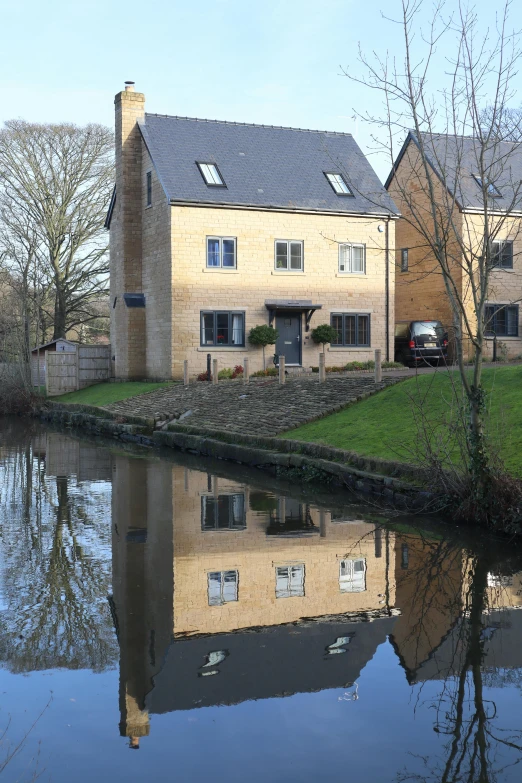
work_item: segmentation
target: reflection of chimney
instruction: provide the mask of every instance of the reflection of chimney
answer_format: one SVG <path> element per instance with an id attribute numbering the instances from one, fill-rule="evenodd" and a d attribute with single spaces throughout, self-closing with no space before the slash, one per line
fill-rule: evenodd
<path id="1" fill-rule="evenodd" d="M 145 308 L 128 308 L 123 298 L 124 293 L 142 293 L 142 141 L 138 123 L 145 119 L 145 94 L 135 92 L 133 82 L 127 81 L 124 90 L 115 96 L 115 152 L 116 174 L 116 200 L 110 226 L 110 268 L 111 306 L 111 343 L 114 356 L 116 378 L 144 378 L 146 373 L 145 350 Z"/>
<path id="2" fill-rule="evenodd" d="M 148 711 L 141 709 L 135 697 L 126 692 L 121 702 L 120 735 L 131 738 L 131 747 L 139 747 L 139 737 L 149 736 L 150 728 L 150 724 Z"/>

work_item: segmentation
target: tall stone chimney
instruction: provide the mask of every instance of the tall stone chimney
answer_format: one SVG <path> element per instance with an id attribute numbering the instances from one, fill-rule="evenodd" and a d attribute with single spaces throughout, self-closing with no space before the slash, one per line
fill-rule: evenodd
<path id="1" fill-rule="evenodd" d="M 137 379 L 146 377 L 146 307 L 128 307 L 123 295 L 142 293 L 142 212 L 143 208 L 142 179 L 142 140 L 137 121 L 145 118 L 145 95 L 134 91 L 134 82 L 125 82 L 125 90 L 115 95 L 115 153 L 116 175 L 116 200 L 110 226 L 111 343 L 115 366 L 114 370 L 116 378 Z"/>

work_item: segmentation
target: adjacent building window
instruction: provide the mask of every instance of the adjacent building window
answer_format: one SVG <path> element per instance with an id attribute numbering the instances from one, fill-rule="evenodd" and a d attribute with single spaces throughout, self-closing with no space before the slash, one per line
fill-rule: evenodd
<path id="1" fill-rule="evenodd" d="M 492 197 L 502 198 L 501 194 L 494 184 L 495 183 L 489 182 L 487 185 L 487 194 Z M 482 190 L 483 186 L 483 179 L 479 176 L 474 174 L 473 176 Z"/>
<path id="2" fill-rule="evenodd" d="M 303 563 L 299 565 L 292 565 L 276 567 L 276 598 L 299 597 L 304 596 L 304 587 L 305 567 Z"/>
<path id="3" fill-rule="evenodd" d="M 234 570 L 218 572 L 210 572 L 208 575 L 208 602 L 210 606 L 218 606 L 228 602 L 238 601 L 238 571 Z"/>
<path id="4" fill-rule="evenodd" d="M 343 177 L 340 173 L 324 172 L 326 177 L 335 193 L 338 195 L 353 196 L 353 194 Z"/>
<path id="5" fill-rule="evenodd" d="M 513 241 L 492 241 L 492 266 L 496 267 L 513 269 Z"/>
<path id="6" fill-rule="evenodd" d="M 366 566 L 365 559 L 361 558 L 359 559 L 344 559 L 340 561 L 339 582 L 341 592 L 362 592 L 366 590 Z"/>
<path id="7" fill-rule="evenodd" d="M 152 206 L 152 172 L 148 171 L 146 175 L 146 206 Z"/>
<path id="8" fill-rule="evenodd" d="M 208 162 L 197 162 L 197 165 L 206 184 L 211 187 L 226 187 L 225 181 L 217 167 L 216 164 Z"/>
<path id="9" fill-rule="evenodd" d="M 401 272 L 407 272 L 409 267 L 408 248 L 404 248 L 400 250 L 401 256 Z"/>
<path id="10" fill-rule="evenodd" d="M 485 312 L 485 325 L 486 333 L 492 333 L 498 336 L 502 336 L 517 337 L 519 332 L 519 309 L 518 305 L 486 305 Z"/>
<path id="11" fill-rule="evenodd" d="M 206 531 L 211 530 L 230 530 L 245 529 L 246 525 L 245 508 L 245 499 L 243 493 L 230 494 L 214 496 L 202 496 L 201 501 L 201 513 L 202 529 Z"/>
<path id="12" fill-rule="evenodd" d="M 240 312 L 214 311 L 201 313 L 201 346 L 245 346 L 244 313 Z"/>
<path id="13" fill-rule="evenodd" d="M 207 237 L 207 267 L 212 268 L 236 268 L 236 239 L 231 237 Z"/>
<path id="14" fill-rule="evenodd" d="M 303 242 L 291 240 L 276 240 L 275 245 L 275 270 L 284 270 L 303 271 Z"/>
<path id="15" fill-rule="evenodd" d="M 339 245 L 339 272 L 342 273 L 365 274 L 365 246 L 361 244 L 344 243 Z"/>
<path id="16" fill-rule="evenodd" d="M 337 339 L 330 344 L 334 345 L 352 347 L 370 347 L 370 314 L 331 314 L 331 325 L 337 330 Z"/>

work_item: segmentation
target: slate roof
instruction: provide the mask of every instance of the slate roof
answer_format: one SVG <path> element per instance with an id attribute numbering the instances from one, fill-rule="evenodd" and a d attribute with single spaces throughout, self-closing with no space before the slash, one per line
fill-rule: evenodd
<path id="1" fill-rule="evenodd" d="M 475 138 L 462 136 L 422 133 L 422 139 L 431 167 L 455 197 L 461 209 L 483 209 L 482 191 L 473 174 L 477 174 L 480 170 L 478 159 L 481 148 Z M 522 211 L 522 147 L 519 143 L 509 142 L 492 142 L 489 148 L 484 149 L 484 172 L 488 175 L 488 179 L 499 191 L 500 197 L 491 198 L 491 204 L 499 210 Z M 387 190 L 410 142 L 419 147 L 419 142 L 415 132 L 410 131 L 385 184 Z"/>
<path id="2" fill-rule="evenodd" d="M 316 131 L 147 114 L 140 128 L 157 173 L 169 200 L 202 204 L 217 204 L 355 214 L 399 214 L 395 206 L 351 134 Z M 195 162 L 215 162 L 226 184 L 226 188 L 207 187 Z M 336 195 L 323 172 L 341 172 L 353 191 L 354 197 Z"/>

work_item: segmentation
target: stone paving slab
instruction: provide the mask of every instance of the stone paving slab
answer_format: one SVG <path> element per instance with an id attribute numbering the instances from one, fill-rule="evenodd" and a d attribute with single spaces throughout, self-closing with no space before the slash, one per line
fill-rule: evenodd
<path id="1" fill-rule="evenodd" d="M 275 435 L 337 410 L 352 402 L 395 383 L 397 379 L 385 378 L 381 384 L 375 384 L 373 377 L 341 377 L 327 378 L 326 383 L 319 383 L 317 377 L 290 378 L 281 387 L 277 380 L 265 379 L 256 380 L 247 385 L 240 380 L 224 381 L 214 385 L 204 382 L 191 383 L 188 387 L 176 384 L 108 405 L 104 408 L 114 414 L 154 418 L 160 421 L 181 419 L 182 424 L 202 428 L 269 436 Z"/>

